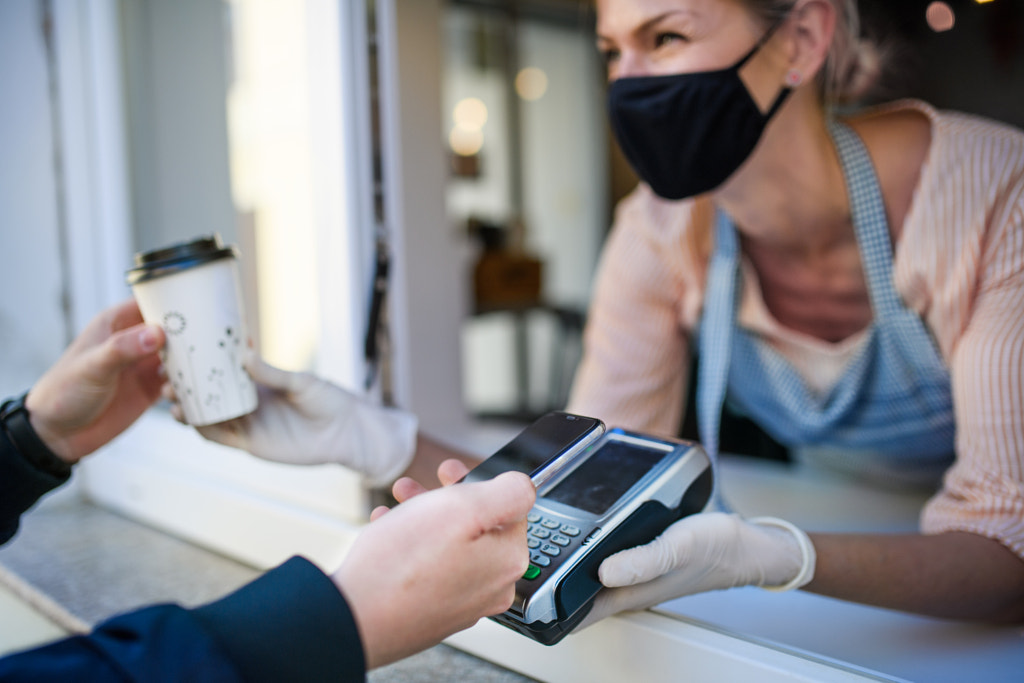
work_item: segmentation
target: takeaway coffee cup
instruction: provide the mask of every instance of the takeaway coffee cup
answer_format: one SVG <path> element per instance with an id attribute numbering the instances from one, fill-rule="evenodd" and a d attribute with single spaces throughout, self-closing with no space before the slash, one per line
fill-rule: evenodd
<path id="1" fill-rule="evenodd" d="M 200 426 L 221 422 L 253 412 L 257 404 L 256 387 L 242 365 L 248 335 L 239 275 L 238 256 L 234 247 L 222 245 L 219 236 L 208 236 L 135 255 L 135 267 L 128 271 L 127 278 L 145 321 L 162 327 L 167 337 L 162 360 L 189 425 Z"/>

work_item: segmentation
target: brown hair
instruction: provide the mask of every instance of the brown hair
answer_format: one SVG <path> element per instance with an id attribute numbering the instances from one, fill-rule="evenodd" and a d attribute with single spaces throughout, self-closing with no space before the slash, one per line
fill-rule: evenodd
<path id="1" fill-rule="evenodd" d="M 836 11 L 835 33 L 824 64 L 817 78 L 820 96 L 826 105 L 853 103 L 865 97 L 879 81 L 883 70 L 883 55 L 880 46 L 869 40 L 862 34 L 860 16 L 856 0 L 830 0 Z M 796 0 L 739 0 L 768 26 L 773 24 L 786 16 L 796 4 Z"/>

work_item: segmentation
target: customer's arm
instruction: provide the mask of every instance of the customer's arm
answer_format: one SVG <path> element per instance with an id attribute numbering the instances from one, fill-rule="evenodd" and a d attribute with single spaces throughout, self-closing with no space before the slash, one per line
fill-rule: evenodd
<path id="1" fill-rule="evenodd" d="M 0 681 L 78 680 L 301 681 L 362 681 L 367 667 L 381 666 L 429 647 L 481 618 L 507 609 L 528 560 L 525 517 L 536 495 L 527 476 L 509 472 L 495 480 L 429 492 L 393 510 L 367 526 L 334 576 L 328 577 L 302 558 L 295 558 L 217 602 L 190 611 L 176 605 L 158 605 L 113 618 L 89 633 L 0 659 Z"/>
<path id="2" fill-rule="evenodd" d="M 5 401 L 0 417 L 0 544 L 9 540 L 17 530 L 19 517 L 43 495 L 66 481 L 73 464 L 122 432 L 158 398 L 162 381 L 157 351 L 164 344 L 163 332 L 158 326 L 144 325 L 136 304 L 130 300 L 97 315 L 23 398 Z"/>
<path id="3" fill-rule="evenodd" d="M 363 680 L 365 668 L 359 635 L 347 603 L 329 578 L 306 561 L 295 558 L 227 597 L 191 612 L 177 605 L 157 605 L 116 617 L 96 627 L 90 634 L 66 639 L 46 646 L 0 659 L 0 681 L 80 680 L 195 681 Z M 16 532 L 19 516 L 41 496 L 67 479 L 37 467 L 16 449 L 4 431 L 0 433 L 0 539 L 6 540 Z"/>
<path id="4" fill-rule="evenodd" d="M 273 683 L 286 680 L 317 681 L 363 681 L 366 672 L 359 634 L 348 605 L 329 577 L 302 558 L 294 558 L 226 597 L 192 611 L 173 604 L 156 605 L 115 617 L 97 626 L 91 633 L 58 641 L 0 659 L 0 681 L 119 681 L 262 682 Z"/>
<path id="5" fill-rule="evenodd" d="M 349 607 L 330 578 L 304 560 L 295 558 L 222 600 L 192 611 L 176 605 L 157 605 L 111 619 L 87 634 L 0 659 L 0 681 L 74 680 L 187 680 L 192 681 L 363 680 L 365 669 L 359 636 Z M 164 336 L 159 327 L 143 325 L 136 303 L 129 300 L 98 315 L 29 392 L 24 402 L 17 398 L 5 403 L 3 427 L 0 431 L 0 542 L 7 542 L 16 532 L 20 516 L 44 494 L 68 480 L 73 464 L 123 431 L 157 399 L 162 381 L 157 353 Z"/>
<path id="6" fill-rule="evenodd" d="M 69 478 L 71 469 L 69 465 L 61 466 L 55 462 L 51 469 L 42 469 L 28 459 L 14 446 L 5 430 L 0 429 L 0 544 L 6 543 L 15 535 L 18 529 L 20 516 L 45 494 L 64 483 Z"/>

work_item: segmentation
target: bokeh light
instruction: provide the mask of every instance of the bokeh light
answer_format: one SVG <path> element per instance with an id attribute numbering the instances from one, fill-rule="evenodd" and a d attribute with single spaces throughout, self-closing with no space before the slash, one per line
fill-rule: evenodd
<path id="1" fill-rule="evenodd" d="M 457 125 L 452 128 L 449 137 L 449 145 L 453 152 L 461 156 L 472 156 L 476 154 L 481 150 L 483 143 L 483 134 L 481 130 L 477 129 L 476 130 L 464 128 Z"/>
<path id="2" fill-rule="evenodd" d="M 515 79 L 515 85 L 516 91 L 521 98 L 528 101 L 534 101 L 540 99 L 545 94 L 548 87 L 548 78 L 546 74 L 542 69 L 535 67 L 527 67 L 520 70 Z"/>
<path id="3" fill-rule="evenodd" d="M 936 1 L 928 5 L 926 12 L 926 20 L 930 28 L 936 32 L 943 32 L 951 30 L 954 26 L 955 22 L 955 16 L 953 10 L 946 2 Z"/>
<path id="4" fill-rule="evenodd" d="M 485 103 L 477 97 L 470 97 L 460 100 L 455 106 L 453 112 L 453 117 L 456 127 L 470 131 L 480 131 L 488 119 L 488 111 Z"/>

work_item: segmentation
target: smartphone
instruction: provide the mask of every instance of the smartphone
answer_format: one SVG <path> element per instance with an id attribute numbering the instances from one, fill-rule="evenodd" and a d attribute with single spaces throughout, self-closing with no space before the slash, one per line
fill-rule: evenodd
<path id="1" fill-rule="evenodd" d="M 535 486 L 539 486 L 556 474 L 564 463 L 598 439 L 605 431 L 605 425 L 598 419 L 559 411 L 552 411 L 542 416 L 528 426 L 508 443 L 464 476 L 463 481 L 484 481 L 507 471 L 518 471 L 530 475 Z"/>

